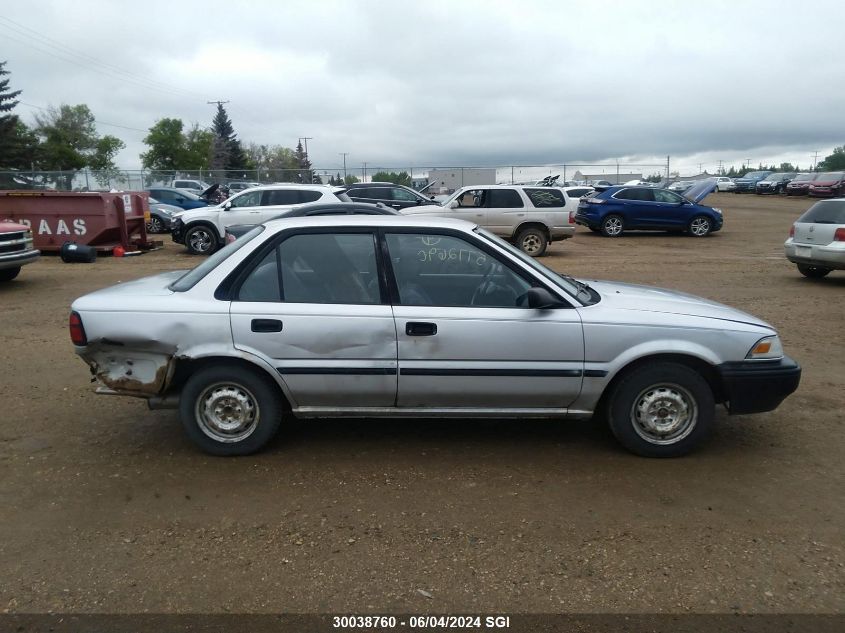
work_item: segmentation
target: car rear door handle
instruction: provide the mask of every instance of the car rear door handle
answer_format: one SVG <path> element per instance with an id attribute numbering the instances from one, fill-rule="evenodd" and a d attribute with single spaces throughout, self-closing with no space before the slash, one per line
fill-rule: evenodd
<path id="1" fill-rule="evenodd" d="M 437 334 L 437 326 L 435 323 L 421 322 L 407 322 L 405 330 L 407 336 L 432 336 Z"/>
<path id="2" fill-rule="evenodd" d="M 251 324 L 251 332 L 266 333 L 281 332 L 283 328 L 283 324 L 281 320 L 273 319 L 252 319 Z"/>

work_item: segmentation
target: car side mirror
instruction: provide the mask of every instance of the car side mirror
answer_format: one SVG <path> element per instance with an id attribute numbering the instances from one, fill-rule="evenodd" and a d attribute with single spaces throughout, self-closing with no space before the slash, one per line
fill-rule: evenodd
<path id="1" fill-rule="evenodd" d="M 458 200 L 453 200 L 450 204 L 450 208 L 458 208 L 460 205 Z"/>
<path id="2" fill-rule="evenodd" d="M 418 199 L 416 202 L 417 207 L 423 203 L 423 200 L 422 199 Z"/>
<path id="3" fill-rule="evenodd" d="M 223 209 L 228 211 L 232 206 L 232 205 L 231 201 L 227 200 L 228 201 L 225 201 L 223 205 Z"/>
<path id="4" fill-rule="evenodd" d="M 545 288 L 536 288 L 532 287 L 527 290 L 525 296 L 528 307 L 534 309 L 551 309 L 561 307 L 565 304 L 556 298 Z"/>

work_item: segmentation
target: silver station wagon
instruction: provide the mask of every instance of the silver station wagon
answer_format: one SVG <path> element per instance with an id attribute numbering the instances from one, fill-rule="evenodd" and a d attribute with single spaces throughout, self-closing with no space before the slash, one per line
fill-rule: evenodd
<path id="1" fill-rule="evenodd" d="M 216 455 L 247 455 L 265 446 L 286 419 L 324 417 L 481 417 L 594 418 L 608 424 L 622 445 L 641 456 L 678 456 L 692 450 L 712 429 L 717 402 L 740 414 L 772 410 L 798 386 L 801 368 L 785 355 L 775 329 L 753 316 L 708 300 L 668 290 L 603 281 L 583 281 L 557 274 L 486 230 L 460 220 L 415 216 L 335 216 L 280 219 L 258 226 L 192 270 L 160 274 L 100 290 L 77 299 L 72 306 L 69 331 L 77 353 L 88 363 L 102 393 L 144 397 L 152 408 L 178 408 L 185 431 L 203 450 Z"/>

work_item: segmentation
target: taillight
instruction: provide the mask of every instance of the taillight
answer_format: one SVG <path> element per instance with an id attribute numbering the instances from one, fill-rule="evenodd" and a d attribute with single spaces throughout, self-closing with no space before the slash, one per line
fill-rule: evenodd
<path id="1" fill-rule="evenodd" d="M 74 311 L 70 313 L 69 322 L 69 328 L 71 339 L 74 345 L 79 346 L 83 346 L 87 345 L 87 337 L 79 314 Z"/>
<path id="2" fill-rule="evenodd" d="M 795 227 L 793 224 L 790 228 L 789 235 L 790 238 L 793 238 L 795 234 Z"/>
<path id="3" fill-rule="evenodd" d="M 226 244 L 230 244 L 236 241 L 236 237 L 232 234 L 227 232 L 225 236 L 225 240 Z"/>
<path id="4" fill-rule="evenodd" d="M 570 211 L 569 214 L 569 224 L 574 224 L 575 222 L 574 218 L 573 211 Z"/>
<path id="5" fill-rule="evenodd" d="M 834 236 L 834 241 L 845 241 L 845 227 L 841 227 L 836 229 Z"/>

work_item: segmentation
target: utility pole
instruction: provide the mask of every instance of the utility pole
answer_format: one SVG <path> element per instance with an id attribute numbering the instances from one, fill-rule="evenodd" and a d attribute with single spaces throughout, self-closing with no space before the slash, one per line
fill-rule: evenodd
<path id="1" fill-rule="evenodd" d="M 746 168 L 749 169 L 750 169 L 750 158 L 747 158 L 745 159 L 746 163 Z"/>
<path id="2" fill-rule="evenodd" d="M 718 170 L 719 175 L 723 175 L 724 174 L 723 165 L 723 160 L 720 159 L 719 162 L 719 172 Z"/>
<path id="3" fill-rule="evenodd" d="M 666 170 L 666 177 L 667 181 L 669 179 L 670 171 L 670 155 L 667 155 Z"/>
<path id="4" fill-rule="evenodd" d="M 313 137 L 302 137 L 298 140 L 303 141 L 304 141 L 304 151 L 306 163 L 308 160 L 308 148 L 307 141 L 309 140 L 313 140 Z"/>
<path id="5" fill-rule="evenodd" d="M 367 172 L 367 162 L 363 162 L 363 177 L 362 181 L 365 182 L 366 182 Z"/>
<path id="6" fill-rule="evenodd" d="M 811 171 L 815 171 L 817 162 L 817 159 L 819 152 L 818 150 L 811 150 L 814 152 L 813 157 L 813 166 Z"/>
<path id="7" fill-rule="evenodd" d="M 338 154 L 343 156 L 343 166 L 344 180 L 346 179 L 347 175 L 346 157 L 348 154 L 348 152 L 342 152 Z"/>
<path id="8" fill-rule="evenodd" d="M 219 100 L 215 100 L 217 101 L 207 101 L 207 104 L 216 104 L 220 106 L 230 103 L 231 102 L 227 100 L 225 101 Z"/>
<path id="9" fill-rule="evenodd" d="M 698 171 L 700 175 L 702 172 L 703 163 L 699 163 L 699 169 Z"/>

